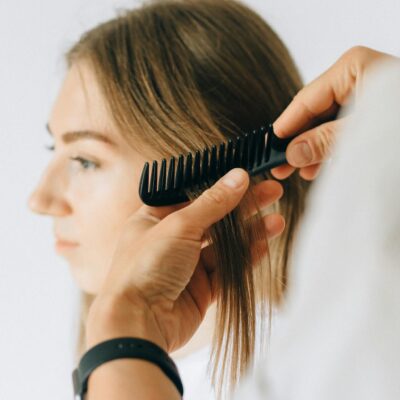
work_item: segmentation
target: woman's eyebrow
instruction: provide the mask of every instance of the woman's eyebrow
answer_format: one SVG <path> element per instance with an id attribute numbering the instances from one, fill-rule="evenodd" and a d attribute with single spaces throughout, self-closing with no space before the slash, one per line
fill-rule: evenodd
<path id="1" fill-rule="evenodd" d="M 62 136 L 62 140 L 64 144 L 69 144 L 76 141 L 84 139 L 89 139 L 96 140 L 115 147 L 118 145 L 107 136 L 99 132 L 88 130 L 81 130 L 79 131 L 75 131 L 65 132 Z M 46 127 L 49 134 L 53 137 L 53 134 L 47 122 Z"/>

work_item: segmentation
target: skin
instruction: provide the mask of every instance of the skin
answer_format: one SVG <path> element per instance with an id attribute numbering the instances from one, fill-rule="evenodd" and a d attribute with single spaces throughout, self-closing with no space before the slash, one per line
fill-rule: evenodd
<path id="1" fill-rule="evenodd" d="M 92 74 L 88 69 L 81 68 L 86 85 L 91 95 L 86 99 L 83 85 L 77 67 L 73 66 L 67 73 L 51 112 L 48 125 L 52 132 L 55 146 L 54 156 L 48 165 L 35 189 L 29 198 L 29 207 L 34 212 L 53 217 L 55 233 L 62 238 L 79 243 L 78 247 L 60 252 L 61 256 L 65 258 L 70 266 L 72 274 L 78 286 L 83 290 L 92 294 L 98 293 L 106 275 L 111 257 L 123 223 L 142 203 L 138 194 L 138 183 L 144 159 L 129 147 L 118 134 L 107 114 L 104 102 Z M 62 143 L 61 137 L 64 132 L 85 129 L 105 133 L 117 146 L 113 146 L 91 139 L 86 139 L 67 144 Z M 95 162 L 99 167 L 87 162 L 83 165 L 69 158 L 77 156 Z"/>
<path id="2" fill-rule="evenodd" d="M 288 163 L 271 169 L 272 175 L 278 179 L 287 179 L 298 167 L 300 176 L 306 180 L 313 180 L 318 176 L 323 162 L 329 158 L 335 145 L 337 133 L 341 130 L 345 117 L 337 118 L 340 107 L 347 104 L 352 95 L 356 96 L 362 88 L 362 83 L 376 64 L 395 61 L 396 57 L 362 46 L 354 46 L 348 50 L 329 68 L 298 92 L 293 100 L 273 124 L 275 133 L 278 137 L 285 138 L 297 135 L 289 144 L 286 151 Z M 309 160 L 301 157 L 297 147 L 301 142 L 309 146 Z"/>
<path id="3" fill-rule="evenodd" d="M 53 135 L 55 148 L 54 155 L 29 198 L 28 205 L 33 212 L 53 217 L 54 231 L 60 238 L 79 243 L 75 248 L 56 250 L 68 263 L 74 280 L 80 289 L 88 293 L 97 295 L 104 285 L 118 241 L 127 219 L 143 205 L 138 193 L 139 180 L 143 165 L 147 160 L 129 146 L 118 132 L 107 110 L 105 102 L 92 72 L 84 63 L 71 66 L 67 72 L 49 116 L 48 125 Z M 276 181 L 265 181 L 256 186 L 255 192 L 261 207 L 266 206 L 279 199 L 283 194 L 282 185 Z M 182 348 L 178 354 L 183 355 L 208 342 L 212 328 L 212 315 L 206 318 L 186 348 Z M 115 145 L 111 145 L 91 139 L 85 139 L 66 144 L 61 140 L 64 132 L 87 130 L 99 132 L 108 137 Z M 270 237 L 278 235 L 283 231 L 285 223 L 283 217 L 278 214 L 273 214 L 265 217 L 265 223 Z M 70 158 L 78 156 L 90 161 L 82 163 Z M 183 206 L 171 206 L 170 212 L 179 209 Z M 88 96 L 84 95 L 87 88 Z"/>

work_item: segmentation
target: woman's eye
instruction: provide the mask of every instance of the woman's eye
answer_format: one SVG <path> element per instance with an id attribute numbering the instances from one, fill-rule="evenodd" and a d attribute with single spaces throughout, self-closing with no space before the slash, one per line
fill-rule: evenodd
<path id="1" fill-rule="evenodd" d="M 81 157 L 77 156 L 78 157 L 72 157 L 70 158 L 71 160 L 79 162 L 83 169 L 86 170 L 90 169 L 90 166 L 92 166 L 94 170 L 98 168 L 99 166 L 98 164 L 92 161 L 85 159 Z M 45 146 L 47 150 L 52 151 L 56 150 L 54 145 L 52 146 Z"/>
<path id="2" fill-rule="evenodd" d="M 69 159 L 79 162 L 83 168 L 84 169 L 86 170 L 91 169 L 87 166 L 92 166 L 94 170 L 98 168 L 98 165 L 95 163 L 89 160 L 83 159 L 85 158 L 77 157 L 73 157 Z"/>

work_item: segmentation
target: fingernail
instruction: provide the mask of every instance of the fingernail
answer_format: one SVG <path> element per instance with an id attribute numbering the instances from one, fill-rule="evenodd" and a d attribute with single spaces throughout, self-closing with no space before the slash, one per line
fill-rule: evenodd
<path id="1" fill-rule="evenodd" d="M 311 149 L 307 142 L 304 141 L 294 145 L 292 152 L 292 157 L 291 157 L 294 163 L 295 164 L 301 166 L 308 163 L 312 161 L 312 154 Z"/>
<path id="2" fill-rule="evenodd" d="M 221 180 L 223 184 L 229 187 L 234 188 L 238 188 L 243 184 L 244 180 L 244 174 L 239 170 L 241 169 L 234 169 L 230 171 L 221 179 Z"/>

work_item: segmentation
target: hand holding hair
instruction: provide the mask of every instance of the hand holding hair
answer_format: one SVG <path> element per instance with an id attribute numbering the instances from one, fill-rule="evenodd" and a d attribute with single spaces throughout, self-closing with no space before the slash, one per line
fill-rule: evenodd
<path id="1" fill-rule="evenodd" d="M 204 240 L 205 233 L 210 226 L 222 218 L 236 207 L 244 195 L 249 185 L 249 176 L 244 169 L 235 168 L 223 177 L 191 203 L 185 202 L 178 211 L 172 212 L 171 206 L 155 207 L 144 205 L 129 218 L 119 239 L 105 283 L 90 309 L 87 327 L 87 348 L 116 334 L 146 338 L 156 343 L 168 352 L 178 349 L 188 341 L 197 329 L 215 296 L 217 282 L 214 277 L 215 266 L 205 261 L 203 254 L 207 249 L 207 244 Z M 269 239 L 283 232 L 284 220 L 278 213 L 265 216 L 263 220 Z M 275 181 L 266 181 L 258 185 L 258 190 L 262 187 L 269 193 L 263 201 L 264 205 L 276 201 L 282 194 L 280 185 Z M 146 320 L 144 326 L 140 326 L 144 318 Z"/>
<path id="2" fill-rule="evenodd" d="M 353 93 L 357 95 L 366 74 L 374 63 L 387 61 L 395 59 L 393 56 L 361 46 L 355 46 L 344 53 L 330 68 L 299 91 L 292 101 L 284 111 L 273 124 L 276 135 L 282 138 L 291 137 L 294 133 L 303 132 L 290 142 L 286 150 L 287 164 L 271 169 L 271 173 L 278 179 L 284 179 L 291 175 L 296 168 L 300 168 L 299 174 L 303 179 L 312 180 L 317 176 L 322 162 L 330 157 L 335 139 L 344 118 L 334 120 L 341 106 L 347 103 Z"/>
<path id="3" fill-rule="evenodd" d="M 234 209 L 243 197 L 249 185 L 249 175 L 244 169 L 234 168 L 192 202 L 183 203 L 177 211 L 170 206 L 154 207 L 144 205 L 128 219 L 119 239 L 105 283 L 90 308 L 86 328 L 86 347 L 89 349 L 102 342 L 118 337 L 135 337 L 149 340 L 169 353 L 185 344 L 195 332 L 214 299 L 218 284 L 214 272 L 216 266 L 203 256 L 209 245 L 204 239 L 207 229 Z M 96 400 L 135 393 L 136 398 L 162 398 L 179 399 L 179 394 L 171 382 L 156 365 L 137 359 L 121 359 L 103 364 L 93 371 L 88 382 L 88 398 Z M 271 204 L 283 194 L 280 184 L 274 180 L 259 183 L 256 193 L 262 205 Z M 280 213 L 263 216 L 267 236 L 271 238 L 283 232 L 284 221 Z M 262 188 L 267 194 L 261 197 Z M 255 211 L 250 210 L 248 217 Z"/>

